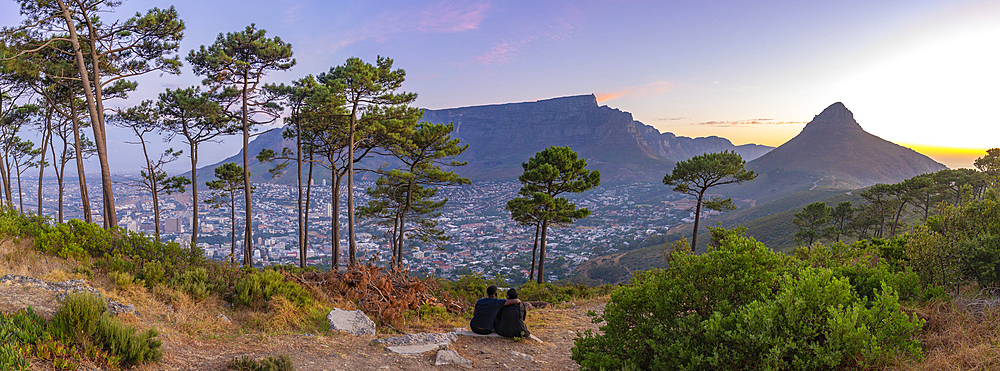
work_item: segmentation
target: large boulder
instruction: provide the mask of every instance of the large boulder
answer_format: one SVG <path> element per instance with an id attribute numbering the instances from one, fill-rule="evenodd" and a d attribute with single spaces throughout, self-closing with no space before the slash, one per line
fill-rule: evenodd
<path id="1" fill-rule="evenodd" d="M 355 335 L 375 335 L 375 323 L 360 310 L 352 311 L 345 311 L 335 307 L 327 316 L 330 326 L 330 331 L 339 331 Z"/>

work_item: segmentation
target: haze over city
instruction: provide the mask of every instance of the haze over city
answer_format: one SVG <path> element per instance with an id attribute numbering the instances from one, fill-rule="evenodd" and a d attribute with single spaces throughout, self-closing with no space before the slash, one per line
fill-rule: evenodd
<path id="1" fill-rule="evenodd" d="M 267 76 L 272 82 L 287 82 L 305 75 L 324 72 L 353 56 L 372 61 L 378 55 L 393 58 L 396 66 L 408 72 L 404 90 L 420 94 L 415 106 L 432 109 L 536 100 L 560 96 L 595 93 L 600 103 L 632 113 L 636 119 L 664 131 L 686 136 L 722 136 L 738 144 L 753 143 L 778 146 L 797 134 L 818 110 L 840 100 L 850 107 L 860 124 L 875 135 L 916 149 L 951 167 L 968 167 L 1000 132 L 993 108 L 999 97 L 1000 74 L 995 67 L 1000 37 L 1000 2 L 973 1 L 791 2 L 746 3 L 733 1 L 675 2 L 633 1 L 612 4 L 592 1 L 538 2 L 465 1 L 461 2 L 345 2 L 295 1 L 263 2 L 127 1 L 114 18 L 150 8 L 175 6 L 187 27 L 180 51 L 182 58 L 192 49 L 212 43 L 219 33 L 238 31 L 251 23 L 292 44 L 297 65 L 288 71 Z M 127 100 L 110 103 L 128 106 L 154 97 L 164 89 L 197 85 L 201 80 L 185 64 L 182 76 L 153 75 L 138 77 L 139 89 Z M 114 172 L 139 168 L 129 132 L 112 127 L 108 143 Z M 214 163 L 239 151 L 238 136 L 202 153 L 203 163 Z M 17 2 L 0 1 L 0 25 L 19 23 Z M 182 144 L 156 144 L 164 148 Z M 186 165 L 176 162 L 173 171 Z"/>

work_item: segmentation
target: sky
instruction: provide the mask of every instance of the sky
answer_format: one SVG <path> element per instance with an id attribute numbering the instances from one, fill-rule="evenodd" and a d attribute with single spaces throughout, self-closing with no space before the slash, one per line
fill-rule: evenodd
<path id="1" fill-rule="evenodd" d="M 994 0 L 786 1 L 325 1 L 293 0 L 261 1 L 157 1 L 131 0 L 103 19 L 122 19 L 149 8 L 175 6 L 187 26 L 180 53 L 183 58 L 192 49 L 211 44 L 219 33 L 240 31 L 252 23 L 291 44 L 297 64 L 291 70 L 269 74 L 270 82 L 288 82 L 306 75 L 322 73 L 354 56 L 373 63 L 377 56 L 389 57 L 407 73 L 403 90 L 419 94 L 415 106 L 432 109 L 527 101 L 572 95 L 595 94 L 601 104 L 632 113 L 640 122 L 683 136 L 722 136 L 737 144 L 754 143 L 777 146 L 794 137 L 810 119 L 832 103 L 843 102 L 867 132 L 925 153 L 950 167 L 967 167 L 988 148 L 1000 147 L 1000 118 L 995 111 L 1000 95 L 1000 2 Z M 186 63 L 180 76 L 152 74 L 138 78 L 139 88 L 129 99 L 109 103 L 123 106 L 154 98 L 165 89 L 196 85 L 201 82 Z M 113 128 L 108 132 L 113 172 L 142 166 L 128 131 Z M 231 137 L 199 154 L 203 164 L 214 163 L 239 151 L 241 138 Z M 0 26 L 13 26 L 19 22 L 17 2 L 0 0 Z M 188 161 L 177 161 L 172 168 L 183 171 Z M 186 147 L 177 140 L 159 147 Z"/>

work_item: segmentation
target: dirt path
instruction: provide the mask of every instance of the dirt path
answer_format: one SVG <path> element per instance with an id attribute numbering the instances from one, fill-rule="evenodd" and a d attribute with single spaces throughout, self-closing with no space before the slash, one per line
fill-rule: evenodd
<path id="1" fill-rule="evenodd" d="M 164 343 L 164 363 L 141 367 L 140 370 L 224 370 L 228 361 L 235 357 L 249 356 L 257 359 L 284 354 L 291 358 L 297 370 L 465 370 L 457 365 L 435 366 L 435 351 L 416 356 L 404 356 L 391 352 L 383 346 L 373 343 L 373 339 L 399 335 L 357 336 L 335 334 L 317 336 L 309 335 L 270 335 L 250 334 L 231 338 L 198 339 L 181 335 L 161 336 Z M 599 326 L 590 322 L 589 310 L 603 310 L 604 302 L 592 302 L 558 308 L 529 311 L 528 325 L 530 330 L 544 342 L 495 338 L 461 336 L 449 347 L 473 363 L 473 369 L 494 370 L 576 370 L 579 366 L 569 358 L 578 330 L 595 329 Z"/>

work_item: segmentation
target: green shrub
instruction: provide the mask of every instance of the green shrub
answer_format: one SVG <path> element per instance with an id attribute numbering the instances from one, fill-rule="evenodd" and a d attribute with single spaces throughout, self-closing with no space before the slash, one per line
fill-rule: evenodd
<path id="1" fill-rule="evenodd" d="M 916 278 L 911 274 L 898 276 L 878 264 L 878 256 L 837 247 L 840 251 L 822 251 L 813 260 L 833 267 L 809 267 L 807 262 L 791 260 L 738 233 L 730 233 L 701 256 L 679 251 L 670 254 L 670 267 L 666 270 L 653 270 L 636 274 L 631 283 L 615 289 L 601 316 L 594 317 L 595 324 L 604 321 L 600 334 L 588 331 L 576 339 L 571 358 L 587 370 L 612 370 L 634 367 L 641 369 L 733 370 L 828 369 L 878 364 L 898 354 L 920 355 L 919 345 L 912 337 L 922 324 L 901 310 L 896 290 L 886 282 L 902 276 L 908 285 Z M 859 290 L 852 286 L 851 276 L 864 286 Z M 874 256 L 874 266 L 858 258 Z"/>
<path id="2" fill-rule="evenodd" d="M 54 316 L 52 323 L 54 330 L 64 338 L 82 347 L 86 347 L 92 344 L 99 346 L 113 355 L 125 366 L 137 365 L 150 362 L 158 362 L 162 359 L 161 342 L 154 338 L 159 334 L 153 329 L 140 333 L 133 327 L 114 320 L 107 311 L 104 299 L 99 296 L 87 293 L 75 293 L 67 296 L 66 300 Z"/>
<path id="3" fill-rule="evenodd" d="M 959 246 L 964 276 L 969 279 L 976 280 L 980 286 L 985 287 L 996 286 L 1000 281 L 1000 236 L 990 235 L 984 235 L 962 241 Z"/>
<path id="4" fill-rule="evenodd" d="M 196 300 L 203 300 L 210 294 L 209 285 L 209 277 L 206 268 L 190 268 L 175 279 L 174 286 L 178 287 L 183 291 L 190 295 Z"/>
<path id="5" fill-rule="evenodd" d="M 669 256 L 669 268 L 665 270 L 652 270 L 635 274 L 630 284 L 618 287 L 612 293 L 602 315 L 594 318 L 595 323 L 605 321 L 601 335 L 588 331 L 575 340 L 575 346 L 572 350 L 572 359 L 588 370 L 618 370 L 633 362 L 641 369 L 680 369 L 705 362 L 706 354 L 711 354 L 702 324 L 716 312 L 729 315 L 740 306 L 764 299 L 776 288 L 785 270 L 782 257 L 751 238 L 736 235 L 727 238 L 704 254 L 696 255 L 686 251 L 676 251 Z"/>
<path id="6" fill-rule="evenodd" d="M 131 287 L 135 280 L 135 279 L 130 273 L 126 272 L 111 271 L 107 274 L 109 279 L 119 290 L 127 290 Z"/>
<path id="7" fill-rule="evenodd" d="M 290 358 L 286 355 L 281 355 L 277 357 L 272 356 L 258 361 L 246 356 L 235 358 L 235 357 L 227 363 L 227 368 L 236 370 L 255 371 L 293 371 L 294 367 Z"/>
<path id="8" fill-rule="evenodd" d="M 106 302 L 99 296 L 88 293 L 79 292 L 67 295 L 63 304 L 54 315 L 52 323 L 58 331 L 71 341 L 80 344 L 85 344 L 89 342 L 96 330 L 102 314 L 106 313 Z"/>
<path id="9" fill-rule="evenodd" d="M 143 265 L 141 277 L 145 282 L 147 287 L 150 288 L 165 281 L 167 273 L 163 265 L 159 261 L 153 260 L 146 260 Z"/>
<path id="10" fill-rule="evenodd" d="M 796 276 L 788 275 L 783 277 L 780 290 L 771 300 L 751 302 L 728 316 L 717 312 L 704 324 L 709 342 L 715 344 L 712 354 L 706 354 L 705 361 L 713 369 L 754 369 L 775 370 L 794 369 L 799 370 L 830 369 L 856 362 L 867 365 L 891 359 L 894 354 L 920 355 L 920 345 L 911 337 L 921 328 L 921 321 L 911 318 L 901 311 L 895 293 L 889 285 L 883 285 L 872 301 L 863 300 L 855 294 L 846 279 L 839 278 L 829 269 L 806 268 Z"/>
<path id="11" fill-rule="evenodd" d="M 100 319 L 95 332 L 95 341 L 111 353 L 119 357 L 123 365 L 130 366 L 153 362 L 159 362 L 162 358 L 161 341 L 155 338 L 159 333 L 153 328 L 140 333 L 134 327 L 126 325 L 112 319 L 106 312 Z"/>
<path id="12" fill-rule="evenodd" d="M 613 288 L 612 285 L 590 286 L 579 284 L 569 284 L 563 285 L 551 283 L 546 283 L 538 284 L 534 282 L 527 282 L 518 290 L 519 298 L 525 301 L 543 301 L 551 303 L 559 303 L 582 299 L 589 299 L 596 296 L 606 295 L 610 293 Z"/>
<path id="13" fill-rule="evenodd" d="M 239 280 L 235 285 L 233 294 L 235 303 L 250 307 L 260 307 L 270 301 L 273 296 L 282 296 L 297 306 L 302 307 L 312 302 L 311 296 L 304 288 L 293 282 L 286 281 L 285 276 L 278 272 L 270 270 L 252 272 Z"/>
<path id="14" fill-rule="evenodd" d="M 30 364 L 25 357 L 31 354 L 31 346 L 37 342 L 45 342 L 51 340 L 45 320 L 39 316 L 30 308 L 13 313 L 0 313 L 0 370 L 30 370 Z"/>

